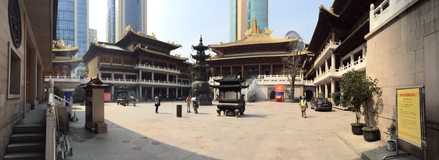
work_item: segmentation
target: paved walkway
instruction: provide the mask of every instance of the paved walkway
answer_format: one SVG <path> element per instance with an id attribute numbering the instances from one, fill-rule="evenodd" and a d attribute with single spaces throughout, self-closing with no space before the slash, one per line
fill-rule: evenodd
<path id="1" fill-rule="evenodd" d="M 84 129 L 84 106 L 77 106 L 76 114 L 80 121 L 70 123 L 70 136 L 73 149 L 73 156 L 68 159 L 75 160 L 112 160 L 127 159 L 131 160 L 168 159 L 176 160 L 183 159 L 259 159 L 264 160 L 268 159 L 327 160 L 354 160 L 361 159 L 361 153 L 356 153 L 352 146 L 359 146 L 359 144 L 368 143 L 363 140 L 349 138 L 348 134 L 344 137 L 344 133 L 350 133 L 350 124 L 355 115 L 351 112 L 336 110 L 329 112 L 316 112 L 308 109 L 308 118 L 301 118 L 298 103 L 282 103 L 268 102 L 248 103 L 246 109 L 245 116 L 239 118 L 220 116 L 216 116 L 216 106 L 200 106 L 199 114 L 187 113 L 183 100 L 182 102 L 163 102 L 158 114 L 154 113 L 154 107 L 152 103 L 138 103 L 136 107 L 125 107 L 110 103 L 105 103 L 105 116 L 108 127 L 108 133 L 94 134 Z M 175 112 L 177 103 L 183 105 L 183 118 L 177 118 Z M 360 151 L 374 150 L 373 146 L 368 146 Z"/>

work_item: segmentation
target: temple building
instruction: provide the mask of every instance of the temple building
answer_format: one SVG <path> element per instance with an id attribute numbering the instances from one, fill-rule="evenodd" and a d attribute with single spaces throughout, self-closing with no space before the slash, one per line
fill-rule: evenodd
<path id="1" fill-rule="evenodd" d="M 215 44 L 210 45 L 211 50 L 217 54 L 206 60 L 206 61 L 211 67 L 210 74 L 211 72 L 210 84 L 214 85 L 214 79 L 229 75 L 237 75 L 243 79 L 247 79 L 246 83 L 254 85 L 256 90 L 256 100 L 266 100 L 273 99 L 274 95 L 274 85 L 279 84 L 290 86 L 288 75 L 284 74 L 285 65 L 282 61 L 282 57 L 288 57 L 298 53 L 304 56 L 306 52 L 300 52 L 294 49 L 291 51 L 289 46 L 296 46 L 298 38 L 275 38 L 271 35 L 272 31 L 266 28 L 262 32 L 257 25 L 256 19 L 253 19 L 252 27 L 246 31 L 245 38 L 234 42 Z M 314 89 L 312 81 L 303 80 L 303 74 L 302 72 L 296 77 L 294 93 L 295 97 L 298 97 L 308 92 L 308 95 L 312 96 Z"/>
<path id="2" fill-rule="evenodd" d="M 113 86 L 105 91 L 106 97 L 115 100 L 115 88 L 122 86 L 128 87 L 128 94 L 135 96 L 140 102 L 153 99 L 155 95 L 161 95 L 163 99 L 175 99 L 175 98 L 188 95 L 191 87 L 191 82 L 190 63 L 185 61 L 189 58 L 180 57 L 178 54 L 174 56 L 170 54 L 171 51 L 180 47 L 182 45 L 157 40 L 154 34 L 151 36 L 143 34 L 139 32 L 133 32 L 130 26 L 126 26 L 124 37 L 116 43 L 105 43 L 96 41 L 90 44 L 90 48 L 84 56 L 83 60 L 86 65 L 86 76 L 89 78 L 98 76 L 103 82 L 112 84 Z"/>
<path id="3" fill-rule="evenodd" d="M 368 6 L 370 5 L 370 1 L 350 1 L 350 3 L 345 3 L 346 1 L 335 0 L 330 10 L 322 6 L 319 7 L 319 15 L 317 24 L 307 50 L 308 51 L 314 54 L 313 59 L 304 65 L 307 71 L 305 75 L 306 78 L 313 78 L 317 94 L 324 97 L 331 97 L 331 93 L 338 92 L 340 91 L 340 82 L 343 74 L 353 69 L 359 71 L 365 72 L 366 68 L 366 52 L 367 46 L 364 37 L 369 31 L 369 21 Z M 334 104 L 338 105 L 339 99 L 332 99 Z"/>

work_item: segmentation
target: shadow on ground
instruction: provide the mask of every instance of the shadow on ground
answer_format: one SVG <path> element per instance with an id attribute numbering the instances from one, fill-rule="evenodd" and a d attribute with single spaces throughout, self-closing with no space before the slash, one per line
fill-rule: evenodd
<path id="1" fill-rule="evenodd" d="M 106 121 L 108 129 L 108 133 L 101 133 L 97 134 L 85 129 L 84 125 L 85 125 L 84 111 L 77 111 L 77 114 L 80 120 L 77 122 L 70 122 L 70 130 L 69 132 L 70 140 L 73 150 L 73 156 L 67 158 L 71 160 L 78 160 L 89 159 L 93 160 L 102 159 L 110 160 L 123 159 L 137 160 L 149 159 L 153 160 L 158 159 L 171 159 L 175 160 L 184 159 L 188 159 L 213 160 L 214 158 L 188 151 L 175 146 L 169 145 L 144 135 L 137 133 L 112 122 L 107 119 Z"/>

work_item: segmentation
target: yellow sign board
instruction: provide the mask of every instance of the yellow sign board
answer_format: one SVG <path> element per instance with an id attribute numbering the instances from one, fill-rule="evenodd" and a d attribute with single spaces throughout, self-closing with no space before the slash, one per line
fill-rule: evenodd
<path id="1" fill-rule="evenodd" d="M 397 89 L 397 110 L 398 138 L 399 138 L 408 142 L 421 148 L 421 140 L 422 142 L 421 129 L 420 96 L 420 92 L 419 88 L 413 88 L 409 89 Z"/>

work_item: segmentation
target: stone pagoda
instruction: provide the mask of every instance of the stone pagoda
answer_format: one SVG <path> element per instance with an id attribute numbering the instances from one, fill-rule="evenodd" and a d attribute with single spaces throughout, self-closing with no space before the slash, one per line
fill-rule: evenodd
<path id="1" fill-rule="evenodd" d="M 192 72 L 194 76 L 193 79 L 192 87 L 193 91 L 192 94 L 194 98 L 195 96 L 199 103 L 199 105 L 212 105 L 212 100 L 210 96 L 210 92 L 211 93 L 208 81 L 209 76 L 207 74 L 207 70 L 208 66 L 205 61 L 206 59 L 210 58 L 210 55 L 206 55 L 205 52 L 209 47 L 210 46 L 204 46 L 202 42 L 202 37 L 200 37 L 200 43 L 196 46 L 192 46 L 193 49 L 197 51 L 197 55 L 191 55 L 196 61 L 192 68 Z"/>

